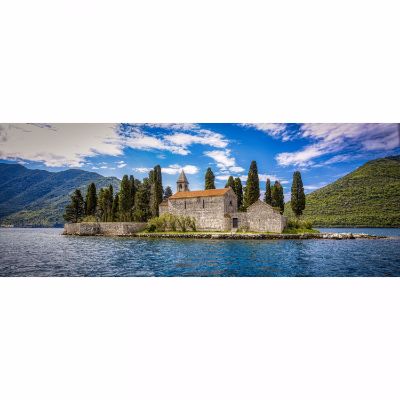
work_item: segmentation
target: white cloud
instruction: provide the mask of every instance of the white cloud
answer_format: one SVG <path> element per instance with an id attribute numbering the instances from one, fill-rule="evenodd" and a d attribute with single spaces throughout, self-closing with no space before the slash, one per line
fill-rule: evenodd
<path id="1" fill-rule="evenodd" d="M 278 138 L 282 140 L 283 141 L 287 141 L 291 139 L 292 137 L 288 131 L 287 130 L 287 124 L 283 123 L 255 123 L 253 124 L 240 124 L 241 126 L 249 128 L 252 128 L 265 133 L 274 138 Z"/>
<path id="2" fill-rule="evenodd" d="M 98 170 L 99 168 L 95 166 L 91 167 L 92 170 Z"/>
<path id="3" fill-rule="evenodd" d="M 76 167 L 81 167 L 87 158 L 100 154 L 112 156 L 117 156 L 122 154 L 123 143 L 117 133 L 114 125 L 100 124 L 2 124 L 0 127 L 0 158 L 7 159 L 17 158 L 31 161 L 42 162 L 49 167 L 59 167 L 63 166 Z"/>
<path id="4" fill-rule="evenodd" d="M 127 166 L 127 165 L 128 164 L 123 161 L 119 161 L 115 164 L 117 164 L 117 168 L 123 168 Z"/>
<path id="5" fill-rule="evenodd" d="M 183 170 L 184 170 L 185 174 L 191 175 L 196 174 L 199 172 L 199 168 L 196 166 L 192 165 L 188 165 L 182 166 L 178 164 L 172 164 L 174 165 L 169 165 L 169 167 L 163 167 L 161 168 L 162 172 L 171 175 L 175 175 L 179 173 Z"/>
<path id="6" fill-rule="evenodd" d="M 338 153 L 345 150 L 354 154 L 359 154 L 364 151 L 375 151 L 380 150 L 389 151 L 394 149 L 400 145 L 399 128 L 398 124 L 372 124 L 368 123 L 364 124 L 302 124 L 299 137 L 306 138 L 315 142 L 298 151 L 281 153 L 276 156 L 276 159 L 279 164 L 285 166 L 292 165 L 302 167 L 311 166 L 315 164 L 314 160 L 325 155 Z M 345 161 L 348 155 L 336 155 L 324 163 L 326 164 Z"/>
<path id="7" fill-rule="evenodd" d="M 217 180 L 226 181 L 229 179 L 230 175 L 219 175 L 215 176 L 216 181 Z"/>
<path id="8" fill-rule="evenodd" d="M 161 172 L 170 175 L 175 175 L 179 173 L 183 170 L 185 171 L 185 174 L 191 175 L 195 174 L 199 172 L 199 168 L 197 166 L 193 165 L 186 165 L 182 166 L 178 164 L 173 164 L 166 167 L 161 167 Z M 154 168 L 148 167 L 137 167 L 132 169 L 134 170 L 134 171 L 142 173 L 147 173 L 153 169 Z"/>
<path id="9" fill-rule="evenodd" d="M 229 142 L 222 134 L 205 129 L 201 129 L 199 125 L 195 124 L 133 124 L 128 127 L 123 127 L 122 134 L 126 141 L 126 145 L 132 148 L 143 150 L 162 151 L 168 151 L 175 154 L 184 155 L 190 154 L 189 147 L 196 144 L 219 148 L 224 148 L 228 146 Z M 167 130 L 173 133 L 149 133 L 145 128 L 157 128 Z"/>
<path id="10" fill-rule="evenodd" d="M 132 169 L 135 171 L 141 173 L 147 173 L 154 168 L 148 167 L 137 167 Z"/>
<path id="11" fill-rule="evenodd" d="M 217 150 L 207 151 L 203 154 L 211 158 L 215 161 L 217 166 L 221 172 L 226 172 L 239 173 L 244 171 L 244 168 L 237 166 L 235 158 L 231 156 L 231 152 L 228 148 L 223 150 Z"/>

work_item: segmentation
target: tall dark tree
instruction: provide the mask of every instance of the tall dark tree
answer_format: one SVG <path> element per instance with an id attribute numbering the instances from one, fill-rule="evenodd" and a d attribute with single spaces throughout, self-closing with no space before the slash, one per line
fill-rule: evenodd
<path id="1" fill-rule="evenodd" d="M 119 217 L 122 222 L 128 222 L 132 220 L 131 215 L 133 203 L 132 195 L 132 191 L 130 181 L 128 175 L 124 175 L 120 185 L 119 198 Z"/>
<path id="2" fill-rule="evenodd" d="M 291 207 L 296 217 L 301 216 L 305 207 L 305 197 L 303 184 L 300 171 L 295 171 L 293 175 L 293 180 L 291 190 Z"/>
<path id="3" fill-rule="evenodd" d="M 172 196 L 173 192 L 172 194 L 172 190 L 170 186 L 168 186 L 165 188 L 164 195 L 164 200 L 165 200 Z"/>
<path id="4" fill-rule="evenodd" d="M 77 188 L 71 196 L 71 203 L 66 206 L 65 211 L 64 217 L 65 221 L 75 223 L 79 222 L 83 219 L 84 215 L 84 201 L 80 190 L 78 189 Z"/>
<path id="5" fill-rule="evenodd" d="M 133 176 L 134 175 L 130 175 L 129 179 L 131 194 L 132 203 L 132 207 L 134 207 L 135 192 L 136 190 L 135 180 Z"/>
<path id="6" fill-rule="evenodd" d="M 96 212 L 97 203 L 97 199 L 96 188 L 95 184 L 93 182 L 89 184 L 86 195 L 85 208 L 85 215 L 88 216 L 94 216 Z"/>
<path id="7" fill-rule="evenodd" d="M 243 189 L 242 185 L 241 180 L 238 176 L 234 181 L 234 190 L 237 196 L 238 206 L 238 210 L 241 210 L 243 206 Z"/>
<path id="8" fill-rule="evenodd" d="M 266 189 L 264 197 L 264 202 L 270 205 L 272 204 L 272 195 L 271 190 L 270 179 L 267 179 L 266 184 Z"/>
<path id="9" fill-rule="evenodd" d="M 149 179 L 151 184 L 151 215 L 154 217 L 159 215 L 159 205 L 163 199 L 163 191 L 162 180 L 161 167 L 158 165 L 156 165 L 149 175 Z"/>
<path id="10" fill-rule="evenodd" d="M 105 202 L 104 200 L 105 190 L 104 188 L 100 188 L 98 195 L 98 199 L 97 206 L 96 215 L 99 221 L 104 221 L 105 217 Z"/>
<path id="11" fill-rule="evenodd" d="M 212 168 L 208 168 L 205 175 L 205 190 L 211 189 L 215 189 L 215 176 L 211 169 Z"/>
<path id="12" fill-rule="evenodd" d="M 272 204 L 270 204 L 274 207 L 279 208 L 281 214 L 283 214 L 284 210 L 284 197 L 283 188 L 279 181 L 275 181 L 275 183 L 271 190 L 272 194 Z"/>
<path id="13" fill-rule="evenodd" d="M 225 188 L 231 187 L 234 191 L 235 185 L 235 184 L 233 176 L 229 176 L 229 177 L 225 186 Z"/>
<path id="14" fill-rule="evenodd" d="M 244 205 L 246 209 L 252 204 L 259 199 L 260 195 L 259 178 L 258 174 L 258 170 L 256 161 L 252 161 L 249 169 L 244 199 Z"/>
<path id="15" fill-rule="evenodd" d="M 113 186 L 110 184 L 105 193 L 105 198 L 106 218 L 106 222 L 112 222 L 112 210 L 114 198 L 113 193 Z"/>
<path id="16" fill-rule="evenodd" d="M 112 209 L 112 217 L 111 215 L 112 222 L 116 222 L 119 221 L 119 195 L 117 192 L 113 200 Z"/>
<path id="17" fill-rule="evenodd" d="M 151 215 L 150 207 L 151 187 L 150 181 L 148 178 L 144 178 L 143 181 L 138 188 L 136 192 L 135 204 L 134 215 L 134 220 L 141 222 L 146 222 Z"/>

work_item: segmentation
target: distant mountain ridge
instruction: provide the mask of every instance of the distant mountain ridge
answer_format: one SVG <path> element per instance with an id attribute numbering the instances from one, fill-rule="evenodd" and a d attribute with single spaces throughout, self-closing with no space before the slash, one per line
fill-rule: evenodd
<path id="1" fill-rule="evenodd" d="M 70 194 L 78 187 L 85 193 L 88 184 L 94 182 L 98 189 L 112 184 L 115 190 L 119 189 L 120 181 L 114 177 L 105 177 L 96 173 L 75 169 L 71 169 L 59 172 L 50 172 L 45 170 L 29 169 L 21 165 L 0 163 L 0 223 L 5 224 L 13 224 L 17 226 L 59 226 L 64 223 L 63 218 L 64 209 L 70 198 Z"/>
<path id="2" fill-rule="evenodd" d="M 332 183 L 307 195 L 304 217 L 312 221 L 315 226 L 341 226 L 400 227 L 400 155 L 369 161 L 354 171 Z M 285 214 L 291 216 L 290 202 L 285 205 Z"/>

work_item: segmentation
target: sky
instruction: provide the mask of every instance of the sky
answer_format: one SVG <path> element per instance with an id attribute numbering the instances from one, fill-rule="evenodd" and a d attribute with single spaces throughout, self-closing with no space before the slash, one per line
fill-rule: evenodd
<path id="1" fill-rule="evenodd" d="M 139 180 L 148 175 L 148 171 L 158 163 L 162 168 L 164 187 L 168 185 L 175 191 L 178 174 L 183 168 L 188 178 L 191 190 L 203 189 L 206 168 L 211 167 L 216 177 L 216 187 L 224 187 L 229 175 L 240 177 L 245 183 L 249 166 L 253 159 L 257 162 L 262 192 L 267 178 L 273 182 L 277 179 L 283 184 L 286 200 L 289 196 L 293 172 L 297 170 L 301 171 L 305 189 L 308 193 L 338 179 L 371 159 L 400 154 L 400 124 L 334 124 L 256 123 L 252 124 L 210 123 L 124 124 L 0 124 L 0 158 L 1 162 L 20 163 L 27 167 L 57 171 L 74 168 L 95 172 L 105 176 L 115 176 L 121 179 L 124 174 L 133 175 Z"/>

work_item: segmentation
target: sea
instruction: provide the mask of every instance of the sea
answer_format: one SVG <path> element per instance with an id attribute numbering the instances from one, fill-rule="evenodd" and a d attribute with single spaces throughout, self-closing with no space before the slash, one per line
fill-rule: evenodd
<path id="1" fill-rule="evenodd" d="M 236 240 L 180 239 L 63 236 L 61 228 L 1 228 L 0 233 L 0 277 L 7 277 L 387 277 L 400 276 L 400 229 L 390 228 L 330 228 L 320 229 L 321 232 L 342 232 L 365 233 L 388 236 L 386 239 L 368 240 L 362 239 L 346 240 Z"/>

